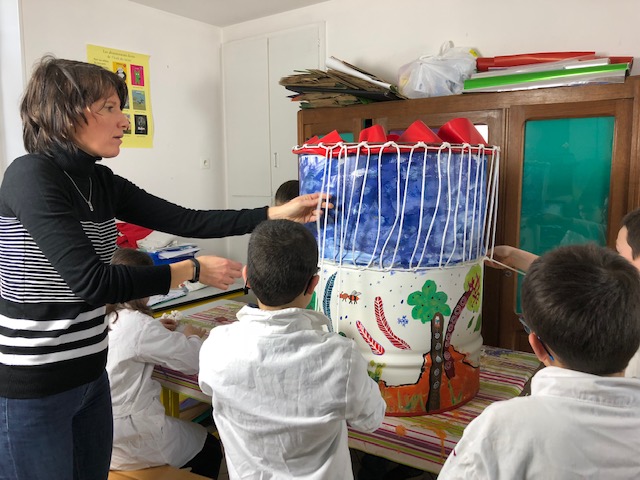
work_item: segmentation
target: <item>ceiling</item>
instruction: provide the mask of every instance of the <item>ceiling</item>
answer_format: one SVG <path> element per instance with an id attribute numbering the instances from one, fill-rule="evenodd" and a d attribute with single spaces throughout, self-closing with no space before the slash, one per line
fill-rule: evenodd
<path id="1" fill-rule="evenodd" d="M 305 7 L 311 5 L 321 3 L 328 0 L 130 0 L 130 1 L 178 15 L 207 23 L 219 27 L 223 27 L 280 13 Z"/>

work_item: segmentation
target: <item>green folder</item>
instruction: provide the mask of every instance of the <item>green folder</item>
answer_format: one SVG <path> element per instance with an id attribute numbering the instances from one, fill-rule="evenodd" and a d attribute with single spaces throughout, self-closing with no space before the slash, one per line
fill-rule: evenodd
<path id="1" fill-rule="evenodd" d="M 626 62 L 606 65 L 555 70 L 513 74 L 498 75 L 487 77 L 472 78 L 464 81 L 463 93 L 482 92 L 492 92 L 520 90 L 545 87 L 564 86 L 589 83 L 623 83 L 629 66 Z"/>

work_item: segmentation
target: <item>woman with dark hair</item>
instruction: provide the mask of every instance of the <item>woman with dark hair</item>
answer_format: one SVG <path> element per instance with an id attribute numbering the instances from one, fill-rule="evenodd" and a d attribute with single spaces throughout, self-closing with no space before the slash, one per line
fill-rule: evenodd
<path id="1" fill-rule="evenodd" d="M 246 234 L 265 219 L 284 218 L 304 222 L 316 220 L 322 201 L 319 194 L 301 196 L 282 206 L 242 210 L 190 210 L 155 197 L 98 163 L 100 159 L 118 156 L 124 132 L 130 125 L 122 110 L 128 96 L 126 84 L 114 73 L 96 65 L 46 56 L 38 63 L 27 86 L 21 105 L 24 143 L 28 154 L 15 160 L 6 170 L 0 190 L 0 397 L 0 479 L 19 480 L 104 480 L 108 475 L 112 442 L 112 413 L 106 368 L 108 327 L 104 306 L 164 293 L 189 279 L 225 289 L 241 276 L 241 264 L 221 257 L 207 256 L 159 266 L 108 265 L 116 246 L 116 219 L 183 237 L 212 238 Z"/>

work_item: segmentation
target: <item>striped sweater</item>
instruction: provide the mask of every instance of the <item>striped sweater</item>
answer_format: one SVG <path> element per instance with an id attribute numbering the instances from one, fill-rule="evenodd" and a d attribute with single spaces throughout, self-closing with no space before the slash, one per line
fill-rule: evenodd
<path id="1" fill-rule="evenodd" d="M 110 266 L 109 261 L 116 247 L 115 218 L 153 229 L 185 237 L 212 238 L 249 233 L 258 223 L 266 218 L 266 208 L 235 211 L 200 211 L 183 208 L 147 193 L 102 165 L 95 163 L 98 159 L 83 153 L 56 152 L 55 157 L 33 154 L 18 158 L 7 168 L 0 189 L 0 396 L 15 398 L 36 398 L 61 392 L 94 380 L 104 371 L 108 339 L 104 305 L 168 292 L 170 285 L 170 269 L 169 265 L 148 267 Z"/>

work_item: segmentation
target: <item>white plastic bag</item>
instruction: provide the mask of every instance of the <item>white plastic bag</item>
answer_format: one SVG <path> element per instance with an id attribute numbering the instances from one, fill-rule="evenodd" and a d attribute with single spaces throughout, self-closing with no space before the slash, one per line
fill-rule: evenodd
<path id="1" fill-rule="evenodd" d="M 476 70 L 476 59 L 479 55 L 473 48 L 454 47 L 453 42 L 449 41 L 443 44 L 438 55 L 433 56 L 425 55 L 410 63 L 400 67 L 398 74 L 398 86 L 401 94 L 409 98 L 420 98 L 442 96 L 462 93 L 464 81 Z"/>

